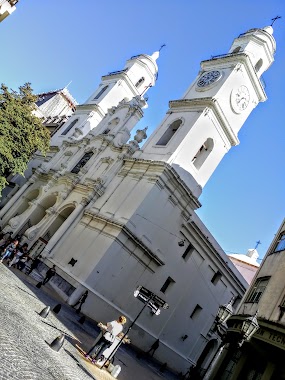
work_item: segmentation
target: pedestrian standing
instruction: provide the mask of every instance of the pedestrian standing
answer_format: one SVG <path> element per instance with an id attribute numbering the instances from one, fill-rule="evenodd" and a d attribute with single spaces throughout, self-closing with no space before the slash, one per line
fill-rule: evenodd
<path id="1" fill-rule="evenodd" d="M 106 331 L 96 344 L 91 348 L 85 356 L 88 358 L 92 357 L 92 363 L 95 363 L 95 359 L 99 358 L 98 359 L 97 364 L 101 364 L 103 365 L 105 358 L 102 354 L 104 350 L 110 347 L 115 340 L 116 337 L 122 332 L 123 328 L 123 325 L 127 322 L 126 317 L 122 316 L 120 316 L 117 320 L 110 322 L 108 322 L 106 326 L 102 325 L 101 327 Z"/>
<path id="2" fill-rule="evenodd" d="M 33 270 L 37 269 L 38 266 L 41 262 L 41 255 L 38 256 L 34 259 L 33 260 L 31 264 L 30 268 L 27 273 L 29 276 Z"/>
<path id="3" fill-rule="evenodd" d="M 53 267 L 47 270 L 46 275 L 42 283 L 43 285 L 47 283 L 56 273 L 55 265 L 53 265 Z"/>
<path id="4" fill-rule="evenodd" d="M 75 308 L 78 304 L 79 305 L 78 309 L 76 311 L 77 314 L 79 314 L 81 310 L 82 306 L 85 302 L 87 297 L 88 297 L 88 291 L 86 290 L 81 296 L 77 302 L 71 307 Z"/>
<path id="5" fill-rule="evenodd" d="M 152 345 L 150 348 L 146 353 L 147 353 L 153 357 L 153 356 L 155 352 L 159 347 L 159 339 L 157 339 Z"/>

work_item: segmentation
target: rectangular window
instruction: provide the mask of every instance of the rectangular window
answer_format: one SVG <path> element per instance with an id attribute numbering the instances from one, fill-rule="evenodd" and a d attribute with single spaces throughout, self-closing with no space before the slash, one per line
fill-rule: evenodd
<path id="1" fill-rule="evenodd" d="M 182 258 L 186 261 L 188 260 L 191 254 L 194 250 L 194 248 L 192 244 L 190 243 L 189 242 L 188 246 L 182 256 Z"/>
<path id="2" fill-rule="evenodd" d="M 197 318 L 200 313 L 202 309 L 202 307 L 198 304 L 197 304 L 194 309 L 190 316 L 191 319 L 193 319 Z"/>
<path id="3" fill-rule="evenodd" d="M 285 250 L 285 232 L 282 232 L 282 233 L 279 237 L 278 241 L 273 251 L 273 253 L 275 252 L 279 252 Z"/>
<path id="4" fill-rule="evenodd" d="M 222 277 L 222 273 L 218 271 L 213 275 L 213 276 L 211 280 L 211 281 L 215 286 L 221 278 Z"/>
<path id="5" fill-rule="evenodd" d="M 170 285 L 174 284 L 176 282 L 170 277 L 169 276 L 160 290 L 163 293 L 165 293 L 167 289 L 168 289 Z"/>
<path id="6" fill-rule="evenodd" d="M 263 294 L 270 279 L 270 277 L 261 277 L 263 278 L 258 278 L 255 283 L 245 302 L 250 303 L 258 303 L 262 295 Z"/>

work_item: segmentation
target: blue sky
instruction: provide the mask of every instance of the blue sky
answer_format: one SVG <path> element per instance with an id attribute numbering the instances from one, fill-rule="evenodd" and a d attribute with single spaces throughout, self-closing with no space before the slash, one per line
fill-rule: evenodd
<path id="1" fill-rule="evenodd" d="M 158 61 L 159 77 L 156 86 L 149 90 L 149 106 L 139 126 L 149 126 L 150 132 L 159 124 L 168 108 L 168 101 L 179 99 L 198 73 L 200 61 L 208 59 L 213 55 L 226 53 L 235 37 L 251 28 L 268 26 L 276 15 L 284 16 L 274 24 L 274 36 L 278 45 L 274 63 L 264 75 L 268 100 L 258 105 L 239 133 L 240 144 L 228 153 L 206 186 L 200 199 L 203 205 L 198 213 L 206 225 L 225 250 L 237 253 L 244 253 L 260 239 L 259 254 L 263 256 L 285 215 L 284 210 L 285 181 L 284 177 L 284 117 L 285 101 L 284 97 L 285 77 L 284 73 L 285 63 L 285 0 L 241 0 L 233 2 L 228 0 L 205 1 L 177 0 L 146 0 L 139 2 L 127 0 L 98 2 L 94 0 L 50 0 L 46 1 L 20 0 L 16 11 L 0 25 L 1 46 L 0 81 L 15 89 L 26 81 L 31 82 L 36 93 L 62 88 L 72 80 L 69 90 L 79 103 L 84 102 L 97 87 L 101 76 L 111 71 L 122 69 L 128 57 L 141 53 L 150 54 L 166 43 Z"/>

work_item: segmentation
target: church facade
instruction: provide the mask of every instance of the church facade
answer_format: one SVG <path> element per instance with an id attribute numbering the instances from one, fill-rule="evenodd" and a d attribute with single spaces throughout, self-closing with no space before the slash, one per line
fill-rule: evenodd
<path id="1" fill-rule="evenodd" d="M 83 313 L 99 321 L 107 321 L 123 313 L 132 321 L 143 306 L 134 296 L 134 290 L 141 285 L 149 289 L 167 302 L 170 306 L 158 316 L 147 310 L 141 316 L 132 330 L 131 343 L 146 351 L 158 338 L 160 343 L 154 357 L 177 371 L 184 371 L 192 365 L 197 365 L 203 373 L 220 342 L 212 328 L 218 307 L 234 297 L 237 305 L 248 285 L 195 212 L 201 205 L 199 198 L 203 188 L 225 154 L 238 143 L 238 132 L 255 106 L 266 97 L 260 76 L 273 62 L 275 45 L 271 26 L 263 29 L 252 29 L 235 39 L 227 54 L 201 62 L 201 71 L 180 100 L 171 101 L 166 116 L 140 149 L 140 143 L 147 138 L 147 129 L 137 130 L 134 139 L 130 141 L 131 132 L 143 115 L 143 110 L 147 105 L 144 95 L 149 87 L 155 85 L 158 70 L 157 62 L 159 51 L 151 55 L 141 54 L 128 60 L 124 69 L 104 76 L 99 87 L 84 104 L 79 105 L 68 121 L 55 132 L 51 142 L 52 148 L 47 157 L 37 155 L 30 164 L 38 167 L 29 179 L 0 211 L 2 227 L 14 235 L 21 234 L 31 249 L 31 255 L 43 254 L 45 266 L 56 265 L 58 274 L 52 284 L 66 301 L 72 305 L 87 288 L 89 295 L 82 309 Z"/>

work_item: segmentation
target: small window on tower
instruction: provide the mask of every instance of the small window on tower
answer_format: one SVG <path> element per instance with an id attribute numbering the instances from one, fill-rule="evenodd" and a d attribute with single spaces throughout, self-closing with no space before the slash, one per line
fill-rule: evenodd
<path id="1" fill-rule="evenodd" d="M 194 309 L 190 316 L 191 319 L 196 319 L 200 313 L 202 309 L 202 307 L 198 304 L 197 304 Z"/>
<path id="2" fill-rule="evenodd" d="M 170 277 L 169 276 L 160 290 L 163 293 L 165 293 L 167 289 L 175 283 L 175 281 Z"/>
<path id="3" fill-rule="evenodd" d="M 213 276 L 211 280 L 211 281 L 215 286 L 221 278 L 222 277 L 222 273 L 218 271 L 213 275 Z"/>
<path id="4" fill-rule="evenodd" d="M 255 71 L 258 73 L 260 70 L 263 64 L 263 60 L 261 59 L 259 59 L 255 66 Z"/>
<path id="5" fill-rule="evenodd" d="M 107 90 L 108 86 L 109 85 L 105 86 L 104 86 L 94 98 L 93 100 L 96 100 L 100 98 L 103 93 Z"/>
<path id="6" fill-rule="evenodd" d="M 208 138 L 200 147 L 198 151 L 192 159 L 192 162 L 197 169 L 200 169 L 203 164 L 213 149 L 214 144 L 212 139 L 210 138 Z"/>
<path id="7" fill-rule="evenodd" d="M 79 120 L 80 119 L 76 119 L 72 121 L 67 128 L 63 131 L 62 135 L 66 135 L 74 126 Z"/>
<path id="8" fill-rule="evenodd" d="M 194 250 L 194 248 L 192 244 L 190 242 L 187 247 L 182 256 L 182 258 L 186 261 L 188 260 L 191 254 Z"/>
<path id="9" fill-rule="evenodd" d="M 167 144 L 177 131 L 181 125 L 182 124 L 182 120 L 180 118 L 179 120 L 175 120 L 167 129 L 160 139 L 159 140 L 156 145 L 160 145 L 163 146 L 167 145 Z"/>
<path id="10" fill-rule="evenodd" d="M 145 79 L 144 77 L 141 77 L 135 85 L 136 88 L 140 87 L 143 83 L 144 83 Z"/>

